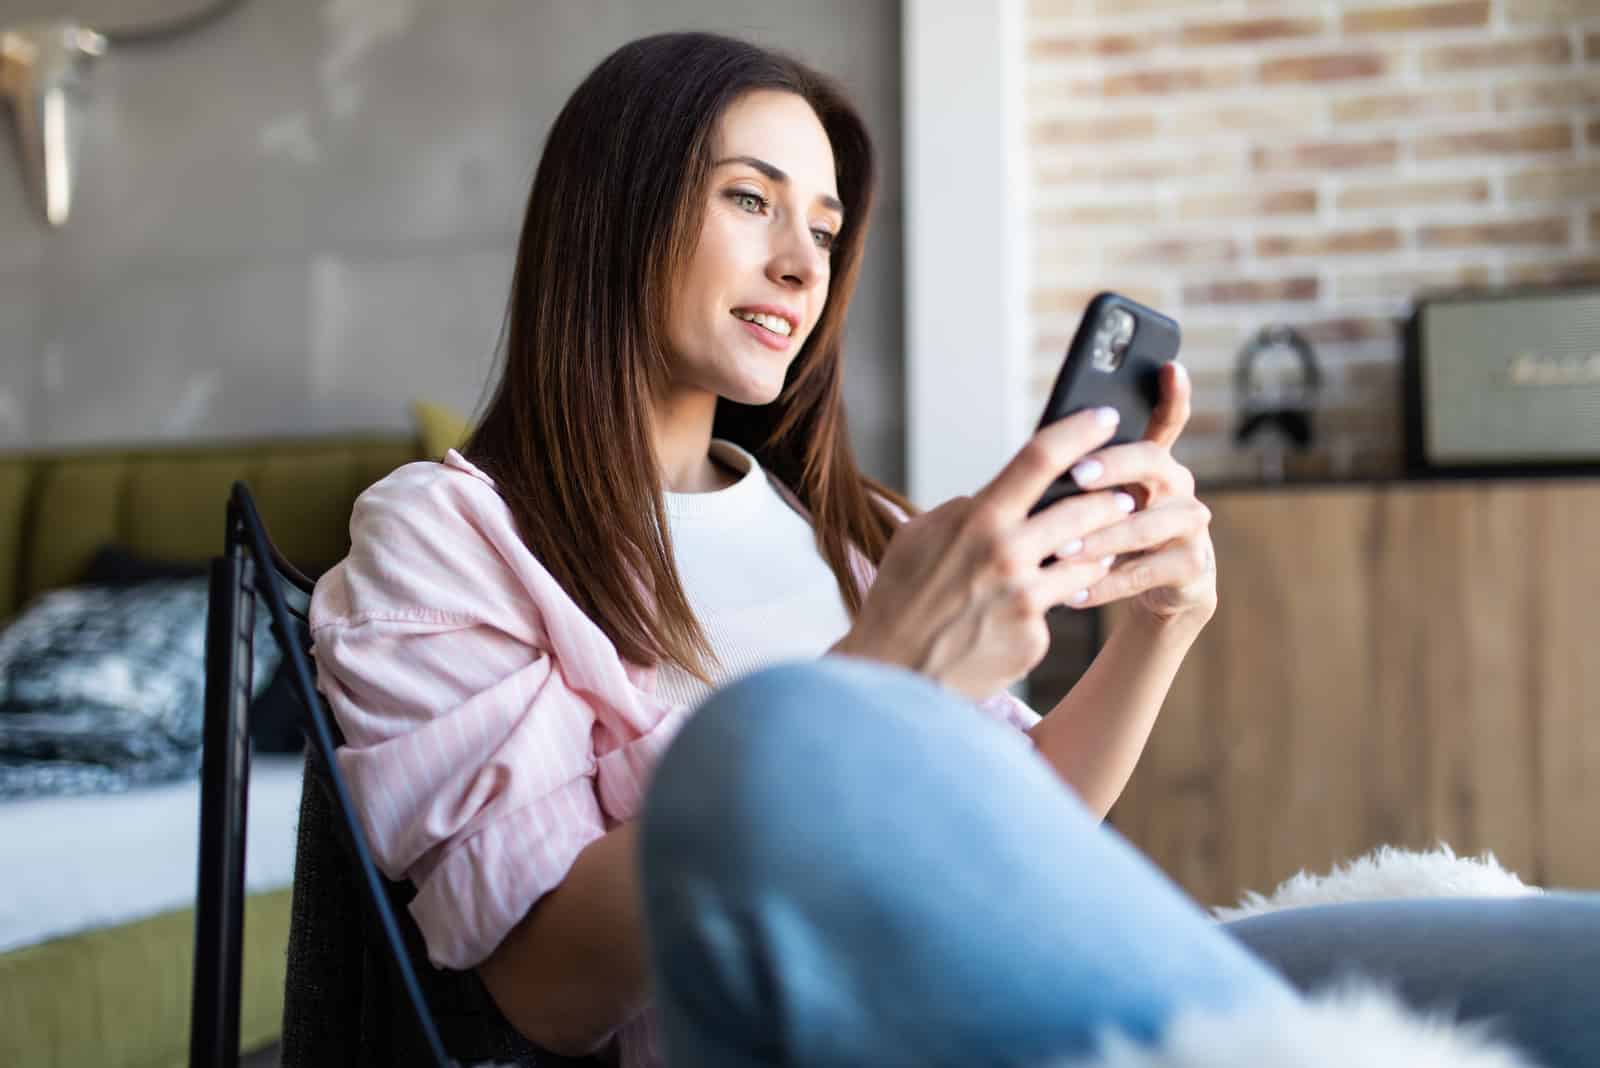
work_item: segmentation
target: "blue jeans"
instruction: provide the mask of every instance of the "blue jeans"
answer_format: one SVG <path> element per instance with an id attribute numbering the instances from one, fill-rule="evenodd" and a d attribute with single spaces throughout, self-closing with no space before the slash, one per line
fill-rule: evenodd
<path id="1" fill-rule="evenodd" d="M 1390 978 L 1418 980 L 1402 991 L 1422 1004 L 1463 992 L 1463 977 L 1485 973 L 1483 1013 L 1510 1012 L 1512 1038 L 1534 1037 L 1550 1068 L 1593 1062 L 1600 1038 L 1586 999 L 1600 975 L 1600 895 L 1494 904 L 1456 900 L 1305 909 L 1223 927 L 1114 830 L 1098 821 L 1020 735 L 918 674 L 858 660 L 827 658 L 779 665 L 744 677 L 708 697 L 662 757 L 641 816 L 640 866 L 652 977 L 670 1064 L 714 1068 L 754 1065 L 1029 1065 L 1051 1057 L 1094 1054 L 1106 1029 L 1155 1042 L 1176 1009 L 1262 1007 L 1299 996 L 1295 980 L 1321 980 L 1353 946 Z"/>

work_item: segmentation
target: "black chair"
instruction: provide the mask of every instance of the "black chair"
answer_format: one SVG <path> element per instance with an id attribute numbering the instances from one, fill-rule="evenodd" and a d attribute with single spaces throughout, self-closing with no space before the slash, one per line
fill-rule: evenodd
<path id="1" fill-rule="evenodd" d="M 190 1067 L 237 1065 L 239 1017 L 252 634 L 257 598 L 264 602 L 302 709 L 307 748 L 291 908 L 281 1065 L 444 1066 L 485 1061 L 539 1068 L 593 1068 L 602 1060 L 561 1058 L 532 1046 L 506 1021 L 474 972 L 441 971 L 429 964 L 421 935 L 405 906 L 414 894 L 412 884 L 388 881 L 378 870 L 333 753 L 343 738 L 312 680 L 306 615 L 313 584 L 272 546 L 245 483 L 236 482 L 229 501 L 224 555 L 211 559 L 201 791 L 201 822 L 190 1048 Z"/>

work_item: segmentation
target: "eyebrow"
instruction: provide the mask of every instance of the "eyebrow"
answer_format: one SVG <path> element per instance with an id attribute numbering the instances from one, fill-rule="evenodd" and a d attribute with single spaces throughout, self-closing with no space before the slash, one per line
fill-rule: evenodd
<path id="1" fill-rule="evenodd" d="M 756 157 L 744 155 L 725 158 L 714 163 L 712 167 L 719 167 L 731 163 L 741 163 L 749 166 L 758 171 L 771 180 L 783 184 L 789 183 L 789 177 L 785 172 L 768 162 Z M 842 218 L 845 214 L 844 204 L 835 197 L 820 193 L 817 199 L 826 207 L 838 213 Z"/>

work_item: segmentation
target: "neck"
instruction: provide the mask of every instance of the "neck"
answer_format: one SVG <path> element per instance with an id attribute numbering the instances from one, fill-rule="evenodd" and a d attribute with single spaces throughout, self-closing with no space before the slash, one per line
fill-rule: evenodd
<path id="1" fill-rule="evenodd" d="M 655 412 L 654 443 L 664 490 L 683 494 L 709 492 L 726 487 L 734 479 L 711 459 L 709 453 L 717 394 L 701 391 L 691 391 L 674 395 L 658 402 Z"/>

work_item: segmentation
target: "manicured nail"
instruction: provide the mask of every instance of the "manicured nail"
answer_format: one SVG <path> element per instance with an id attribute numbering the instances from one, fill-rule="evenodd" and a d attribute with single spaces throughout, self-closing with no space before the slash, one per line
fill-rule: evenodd
<path id="1" fill-rule="evenodd" d="M 1080 539 L 1073 539 L 1061 547 L 1056 554 L 1059 557 L 1069 557 L 1077 554 L 1082 550 L 1084 542 Z"/>
<path id="2" fill-rule="evenodd" d="M 1108 555 L 1101 558 L 1100 563 L 1101 567 L 1105 569 L 1109 569 L 1115 561 L 1115 555 Z"/>
<path id="3" fill-rule="evenodd" d="M 1179 378 L 1187 379 L 1189 376 L 1186 365 L 1176 359 L 1172 361 L 1176 369 L 1176 373 Z"/>
<path id="4" fill-rule="evenodd" d="M 1125 513 L 1131 513 L 1135 508 L 1135 502 L 1131 495 L 1124 493 L 1117 493 L 1114 498 L 1115 503 L 1119 510 Z"/>
<path id="5" fill-rule="evenodd" d="M 1120 420 L 1120 414 L 1116 408 L 1107 406 L 1096 409 L 1096 418 L 1101 425 L 1108 427 L 1116 426 Z"/>
<path id="6" fill-rule="evenodd" d="M 1087 600 L 1088 596 L 1088 590 L 1082 589 L 1071 595 L 1068 602 L 1075 605 L 1081 604 Z"/>
<path id="7" fill-rule="evenodd" d="M 1072 467 L 1070 471 L 1076 483 L 1081 487 L 1087 487 L 1102 475 L 1104 471 L 1103 465 L 1099 462 L 1094 460 L 1085 460 Z"/>

